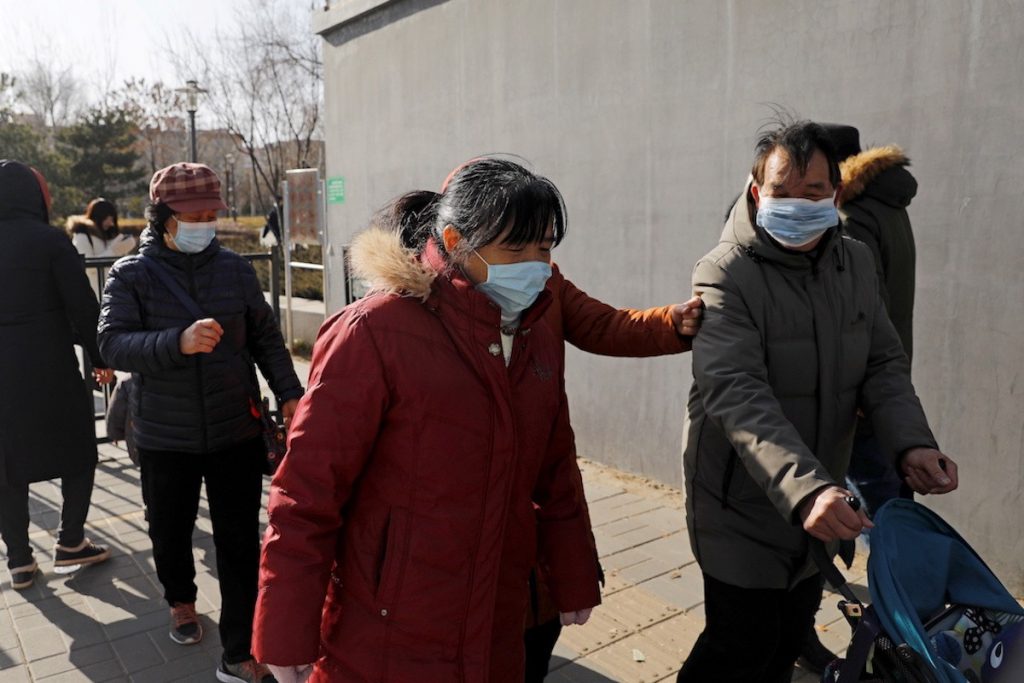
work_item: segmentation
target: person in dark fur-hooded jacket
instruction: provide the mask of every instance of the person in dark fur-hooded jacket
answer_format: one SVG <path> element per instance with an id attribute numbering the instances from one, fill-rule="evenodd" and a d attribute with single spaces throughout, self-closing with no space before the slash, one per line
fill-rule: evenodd
<path id="1" fill-rule="evenodd" d="M 843 185 L 836 200 L 846 233 L 867 245 L 873 253 L 881 294 L 889 317 L 898 335 L 909 362 L 913 359 L 913 311 L 915 295 L 916 252 L 915 241 L 907 208 L 916 194 L 918 183 L 907 169 L 911 161 L 896 144 L 861 150 L 859 144 L 837 144 Z M 913 498 L 913 492 L 892 466 L 892 455 L 882 448 L 869 421 L 863 418 L 858 421 L 853 457 L 848 475 L 871 515 L 888 500 L 896 497 Z M 856 135 L 842 135 L 845 129 L 857 131 L 851 127 L 834 126 L 830 131 L 834 139 L 857 141 Z"/>
<path id="2" fill-rule="evenodd" d="M 913 312 L 915 293 L 916 250 L 914 237 L 907 209 L 917 192 L 918 183 L 909 170 L 910 160 L 899 146 L 887 145 L 856 153 L 840 163 L 843 185 L 838 197 L 838 206 L 847 234 L 869 246 L 874 254 L 887 311 L 909 358 L 913 357 Z"/>

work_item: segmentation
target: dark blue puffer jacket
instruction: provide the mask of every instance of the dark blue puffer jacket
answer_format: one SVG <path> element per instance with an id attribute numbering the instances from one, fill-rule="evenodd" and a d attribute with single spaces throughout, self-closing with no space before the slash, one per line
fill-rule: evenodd
<path id="1" fill-rule="evenodd" d="M 280 402 L 300 397 L 303 392 L 270 306 L 266 303 L 253 267 L 239 255 L 221 247 L 216 240 L 202 252 L 192 255 L 170 250 L 156 232 L 149 228 L 142 233 L 140 254 L 156 259 L 184 288 L 207 316 L 218 320 L 225 333 L 212 354 L 182 355 L 178 337 L 196 319 L 139 256 L 128 256 L 115 263 L 109 273 L 103 295 L 98 333 L 99 345 L 110 367 L 136 373 L 139 379 L 131 400 L 135 440 L 140 449 L 205 453 L 224 449 L 260 435 L 260 425 L 251 412 L 249 398 L 255 395 L 252 361 L 256 362 Z"/>

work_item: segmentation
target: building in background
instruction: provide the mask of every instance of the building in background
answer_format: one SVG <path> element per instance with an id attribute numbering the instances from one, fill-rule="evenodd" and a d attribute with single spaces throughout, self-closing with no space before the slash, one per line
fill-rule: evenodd
<path id="1" fill-rule="evenodd" d="M 961 463 L 961 491 L 940 500 L 924 499 L 959 529 L 1017 595 L 1024 594 L 1024 541 L 1018 511 L 1024 503 L 1024 268 L 1019 206 L 1024 174 L 1018 131 L 1024 126 L 1024 92 L 1019 86 L 1019 46 L 1024 43 L 1024 5 L 984 0 L 969 3 L 884 0 L 762 3 L 713 0 L 515 0 L 347 0 L 313 12 L 314 28 L 324 39 L 327 177 L 345 190 L 328 205 L 329 267 L 342 272 L 342 247 L 388 199 L 413 188 L 437 189 L 452 167 L 476 154 L 498 152 L 518 153 L 560 186 L 568 204 L 570 231 L 554 257 L 578 286 L 615 305 L 641 307 L 687 299 L 692 263 L 717 242 L 725 209 L 740 191 L 749 169 L 756 129 L 772 116 L 771 102 L 813 119 L 859 126 L 865 145 L 897 142 L 907 151 L 922 189 L 911 210 L 918 240 L 915 382 L 942 448 Z M 680 486 L 680 434 L 691 375 L 687 356 L 639 361 L 602 358 L 569 350 L 567 376 L 580 455 Z M 343 277 L 334 277 L 328 307 L 343 303 Z"/>

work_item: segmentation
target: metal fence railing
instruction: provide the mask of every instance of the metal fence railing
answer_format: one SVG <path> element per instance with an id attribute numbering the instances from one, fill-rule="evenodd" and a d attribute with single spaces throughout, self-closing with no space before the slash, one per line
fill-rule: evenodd
<path id="1" fill-rule="evenodd" d="M 270 264 L 270 303 L 280 327 L 281 318 L 279 296 L 282 266 L 280 257 L 273 253 L 247 253 L 240 255 L 251 263 L 265 261 Z M 91 280 L 95 278 L 98 282 L 105 282 L 107 270 L 121 257 L 84 258 L 85 269 Z M 109 385 L 91 391 L 94 410 L 94 418 L 97 423 L 104 422 L 112 393 L 113 387 Z M 83 377 L 90 378 L 93 368 L 87 353 L 82 352 L 81 356 Z M 103 435 L 97 434 L 96 443 L 108 443 L 110 440 L 102 429 Z M 93 385 L 91 381 L 87 379 L 87 384 Z"/>

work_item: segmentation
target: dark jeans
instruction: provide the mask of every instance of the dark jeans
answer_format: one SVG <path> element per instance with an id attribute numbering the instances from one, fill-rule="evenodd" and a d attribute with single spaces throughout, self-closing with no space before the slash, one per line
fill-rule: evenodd
<path id="1" fill-rule="evenodd" d="M 525 683 L 543 683 L 547 674 L 552 653 L 562 629 L 560 619 L 557 618 L 526 630 L 524 638 L 525 646 Z"/>
<path id="2" fill-rule="evenodd" d="M 8 567 L 15 568 L 32 564 L 33 553 L 29 540 L 29 485 L 0 486 L 0 533 L 7 547 Z M 84 527 L 90 505 L 96 469 L 90 467 L 86 472 L 61 478 L 61 487 L 63 500 L 57 543 L 64 547 L 75 547 L 84 540 Z"/>
<path id="3" fill-rule="evenodd" d="M 894 458 L 884 450 L 881 444 L 872 432 L 869 425 L 859 424 L 855 438 L 847 478 L 850 486 L 865 504 L 867 514 L 871 516 L 888 500 L 899 497 L 913 499 L 913 491 L 901 479 L 894 466 Z"/>
<path id="4" fill-rule="evenodd" d="M 746 589 L 724 583 L 704 574 L 704 585 L 706 625 L 677 677 L 677 683 L 787 683 L 791 680 L 793 668 L 813 621 L 821 594 L 820 578 L 815 576 L 803 581 L 791 590 L 781 589 Z"/>
<path id="5" fill-rule="evenodd" d="M 220 635 L 226 662 L 235 663 L 250 659 L 250 643 L 257 590 L 260 547 L 259 526 L 265 446 L 258 438 L 221 451 L 201 454 L 139 449 L 142 480 L 149 517 L 149 530 L 157 573 L 168 604 L 196 602 L 197 593 L 192 537 L 200 499 L 200 489 L 205 479 L 216 554 L 217 573 L 221 595 Z"/>

